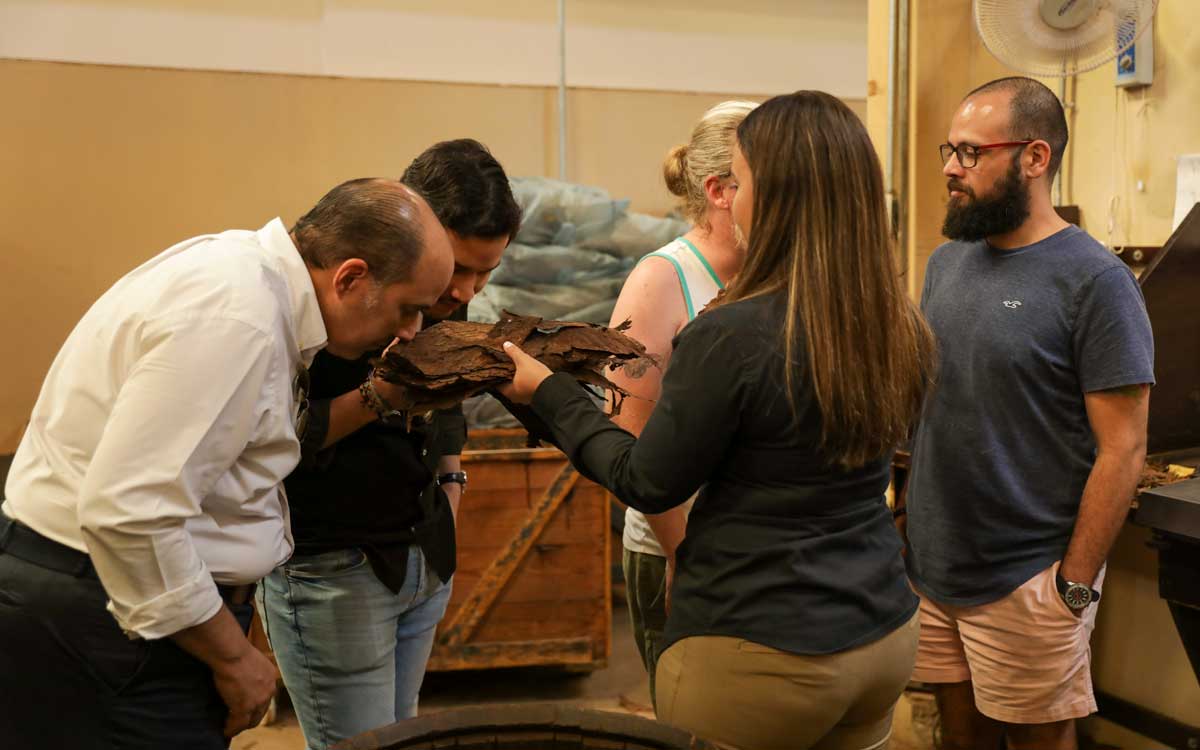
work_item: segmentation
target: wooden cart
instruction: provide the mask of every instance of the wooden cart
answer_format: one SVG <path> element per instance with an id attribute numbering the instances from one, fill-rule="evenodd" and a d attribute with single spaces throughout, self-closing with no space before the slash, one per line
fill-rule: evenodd
<path id="1" fill-rule="evenodd" d="M 451 601 L 437 634 L 428 669 L 436 671 L 543 665 L 585 669 L 603 668 L 609 655 L 611 633 L 610 556 L 611 533 L 608 495 L 601 487 L 579 476 L 556 448 L 525 448 L 525 431 L 474 431 L 461 459 L 471 481 L 460 508 L 457 534 L 458 564 Z"/>

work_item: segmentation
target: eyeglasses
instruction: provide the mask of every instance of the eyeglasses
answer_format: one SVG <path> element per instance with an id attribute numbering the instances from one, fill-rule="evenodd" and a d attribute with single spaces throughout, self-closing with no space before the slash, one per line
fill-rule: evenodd
<path id="1" fill-rule="evenodd" d="M 961 143 L 956 146 L 950 143 L 940 144 L 939 149 L 943 166 L 950 160 L 951 156 L 956 155 L 961 166 L 965 169 L 973 168 L 978 162 L 980 152 L 993 149 L 1028 145 L 1034 142 L 1033 140 L 1021 140 L 1023 141 L 1008 142 L 978 145 L 978 146 L 965 143 Z"/>

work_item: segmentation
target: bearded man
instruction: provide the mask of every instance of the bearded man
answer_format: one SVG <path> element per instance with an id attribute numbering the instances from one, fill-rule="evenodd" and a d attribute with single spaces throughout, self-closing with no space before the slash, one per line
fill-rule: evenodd
<path id="1" fill-rule="evenodd" d="M 945 748 L 1054 748 L 1076 748 L 1074 720 L 1096 711 L 1090 673 L 1090 639 L 1104 574 L 1104 562 L 1126 516 L 1144 460 L 1149 392 L 1153 379 L 1153 338 L 1140 290 L 1129 268 L 1081 229 L 1062 220 L 1053 209 L 1049 192 L 1069 137 L 1062 108 L 1052 91 L 1030 78 L 1007 78 L 989 82 L 967 95 L 956 112 L 941 152 L 950 197 L 942 233 L 951 240 L 938 248 L 927 266 L 921 305 L 938 339 L 942 365 L 915 435 L 908 501 L 908 565 L 911 582 L 921 596 L 921 638 L 913 679 L 936 684 Z"/>

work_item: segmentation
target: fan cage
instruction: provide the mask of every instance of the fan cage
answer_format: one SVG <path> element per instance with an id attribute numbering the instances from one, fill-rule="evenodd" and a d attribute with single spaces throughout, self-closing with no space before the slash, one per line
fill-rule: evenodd
<path id="1" fill-rule="evenodd" d="M 989 52 L 1009 67 L 1040 77 L 1062 77 L 1093 70 L 1115 59 L 1129 48 L 1151 25 L 1158 0 L 1099 0 L 1097 12 L 1080 26 L 1069 30 L 1056 29 L 1043 21 L 1040 14 L 1041 0 L 974 0 L 974 18 L 976 29 Z M 1117 30 L 1132 24 L 1133 34 L 1125 33 L 1119 40 Z"/>

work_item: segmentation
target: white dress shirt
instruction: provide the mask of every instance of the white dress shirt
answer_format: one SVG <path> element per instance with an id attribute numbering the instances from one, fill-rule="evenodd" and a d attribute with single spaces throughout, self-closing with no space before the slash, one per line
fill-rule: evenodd
<path id="1" fill-rule="evenodd" d="M 254 582 L 290 556 L 293 548 L 282 481 L 298 463 L 296 375 L 326 342 L 326 333 L 310 276 L 280 219 L 275 219 L 258 231 L 229 231 L 183 241 L 129 273 L 102 296 L 75 327 L 52 364 L 11 467 L 2 512 L 55 541 L 89 554 L 110 600 L 109 609 L 125 632 L 148 639 L 163 637 L 211 618 L 223 606 L 215 585 Z"/>

